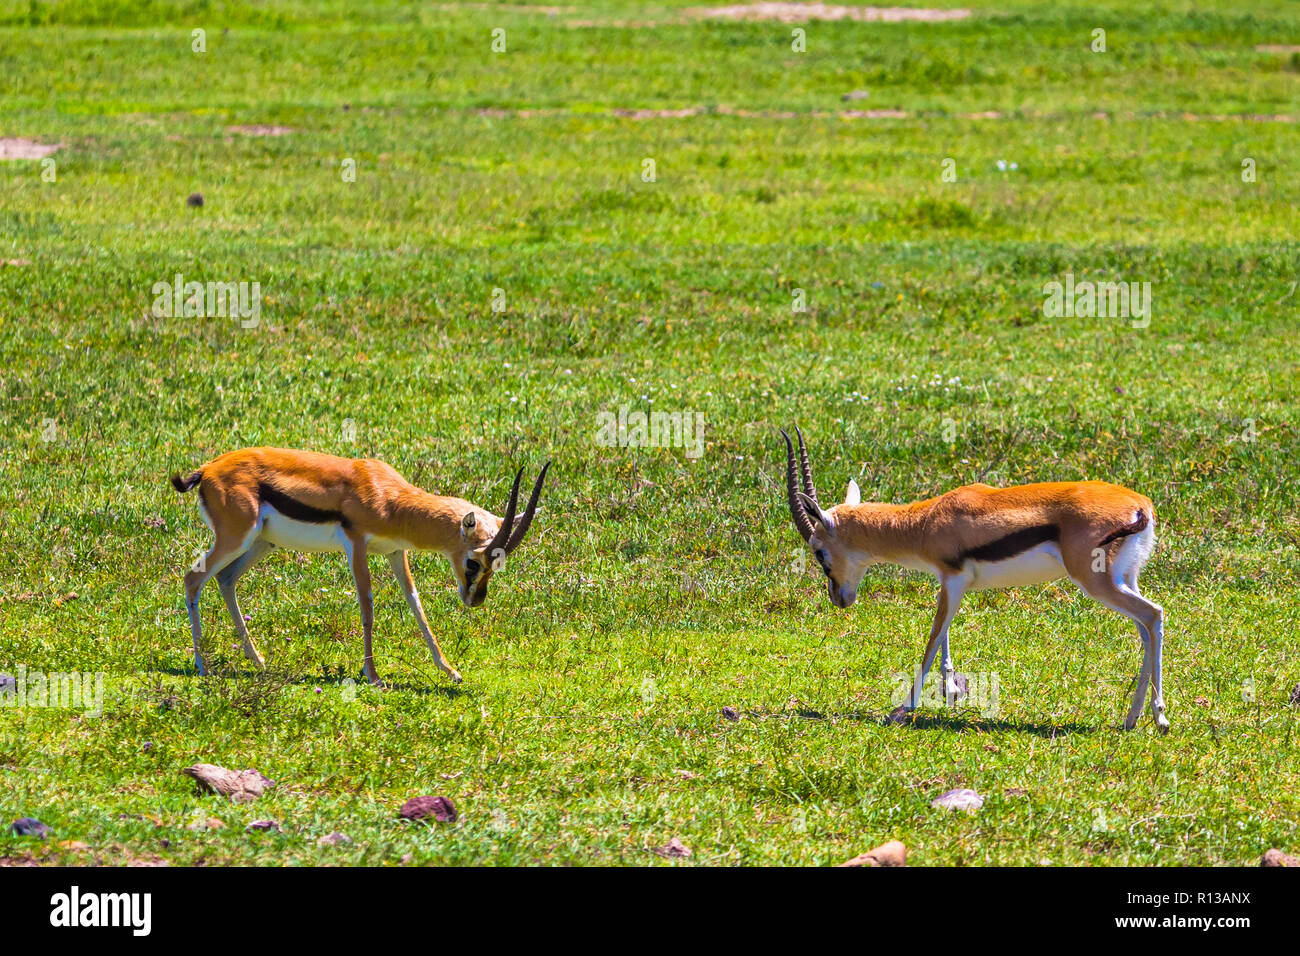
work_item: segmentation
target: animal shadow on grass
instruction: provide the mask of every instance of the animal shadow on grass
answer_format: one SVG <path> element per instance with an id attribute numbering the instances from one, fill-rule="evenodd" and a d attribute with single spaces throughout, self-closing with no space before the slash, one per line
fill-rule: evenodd
<path id="1" fill-rule="evenodd" d="M 335 669 L 325 668 L 323 673 L 303 673 L 283 668 L 268 667 L 265 671 L 249 665 L 233 665 L 217 660 L 209 659 L 210 674 L 203 680 L 217 680 L 230 687 L 229 697 L 237 686 L 263 690 L 264 695 L 273 695 L 285 687 L 303 685 L 343 687 L 347 686 L 368 687 L 370 682 L 359 672 L 355 675 L 348 675 L 343 667 Z M 435 695 L 454 700 L 469 692 L 469 688 L 440 682 L 431 677 L 431 683 L 423 684 L 385 682 L 385 689 L 427 695 Z M 180 677 L 195 677 L 197 672 L 193 667 L 156 666 L 147 667 L 148 672 Z M 255 689 L 252 696 L 258 696 Z"/>
<path id="2" fill-rule="evenodd" d="M 1102 728 L 1083 723 L 1040 723 L 1029 721 L 1005 721 L 983 717 L 974 711 L 930 710 L 923 709 L 912 715 L 903 726 L 904 730 L 957 732 L 976 731 L 1004 731 L 1013 734 L 1030 734 L 1042 737 L 1059 737 L 1074 734 L 1094 734 Z M 835 714 L 807 708 L 785 711 L 772 711 L 752 710 L 747 712 L 750 718 L 764 719 L 797 718 L 806 721 L 856 721 L 860 723 L 875 723 L 882 727 L 894 726 L 887 715 L 877 710 L 846 710 Z"/>
<path id="3" fill-rule="evenodd" d="M 986 718 L 976 713 L 951 711 L 932 711 L 920 710 L 901 726 L 906 730 L 967 732 L 965 731 L 1006 732 L 1033 735 L 1050 739 L 1062 736 L 1092 734 L 1103 728 L 1071 721 L 1055 723 Z M 885 726 L 892 725 L 888 715 L 873 715 L 868 719 Z"/>
<path id="4" fill-rule="evenodd" d="M 1051 723 L 987 718 L 970 711 L 937 711 L 924 709 L 915 713 L 902 726 L 903 730 L 961 732 L 1006 732 L 1028 734 L 1048 738 L 1079 734 L 1093 734 L 1104 728 L 1075 722 Z M 751 713 L 755 717 L 795 717 L 808 720 L 839 720 L 872 723 L 883 726 L 894 726 L 888 714 L 862 710 L 834 713 L 825 713 L 808 708 L 801 708 L 784 714 L 772 713 L 767 714 Z"/>

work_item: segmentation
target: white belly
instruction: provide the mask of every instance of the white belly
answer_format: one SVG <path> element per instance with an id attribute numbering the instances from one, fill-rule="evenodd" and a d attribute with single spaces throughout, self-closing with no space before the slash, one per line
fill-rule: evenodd
<path id="1" fill-rule="evenodd" d="M 367 550 L 371 553 L 387 555 L 397 551 L 412 550 L 412 546 L 407 542 L 401 540 L 376 536 L 368 536 L 366 540 L 367 544 Z"/>
<path id="2" fill-rule="evenodd" d="M 1061 560 L 1059 549 L 1055 542 L 1046 542 L 1010 558 L 995 562 L 969 561 L 965 569 L 973 575 L 969 590 L 982 590 L 1039 584 L 1065 577 L 1066 571 Z"/>
<path id="3" fill-rule="evenodd" d="M 262 527 L 260 536 L 278 547 L 299 552 L 341 552 L 346 550 L 346 540 L 340 524 L 304 522 L 288 518 L 269 505 L 263 504 L 260 511 Z"/>

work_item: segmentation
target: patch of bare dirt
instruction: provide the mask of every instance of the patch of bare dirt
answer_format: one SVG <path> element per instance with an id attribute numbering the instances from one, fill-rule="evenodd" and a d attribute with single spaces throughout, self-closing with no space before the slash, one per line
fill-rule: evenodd
<path id="1" fill-rule="evenodd" d="M 1280 54 L 1300 53 L 1300 45 L 1265 44 L 1263 45 L 1257 45 L 1255 49 L 1258 52 Z"/>
<path id="2" fill-rule="evenodd" d="M 270 137 L 287 135 L 294 132 L 293 128 L 275 125 L 237 125 L 226 127 L 226 131 L 251 136 L 265 136 Z"/>
<path id="3" fill-rule="evenodd" d="M 842 111 L 836 114 L 844 118 L 854 119 L 858 118 L 873 119 L 884 119 L 907 118 L 909 114 L 905 111 L 894 109 L 874 109 L 872 110 L 848 110 Z"/>
<path id="4" fill-rule="evenodd" d="M 498 13 L 502 12 L 536 14 L 550 16 L 570 14 L 578 12 L 579 8 L 571 6 L 558 6 L 474 3 L 443 3 L 433 5 L 433 9 L 438 9 L 451 11 L 462 10 L 488 11 Z"/>
<path id="5" fill-rule="evenodd" d="M 793 120 L 803 118 L 856 120 L 882 120 L 941 117 L 978 121 L 1008 119 L 1008 114 L 995 110 L 946 114 L 915 112 L 893 108 L 795 111 L 791 110 L 754 110 L 722 104 L 708 107 L 655 108 L 614 107 L 603 115 L 638 120 L 672 119 L 711 115 L 778 120 Z M 1115 116 L 1103 111 L 1096 111 L 1088 115 L 1097 120 L 1120 118 L 1127 120 L 1150 119 L 1189 122 L 1260 122 L 1295 123 L 1298 117 L 1285 114 L 1208 114 L 1155 112 L 1140 114 L 1130 111 Z M 498 119 L 547 117 L 572 115 L 571 111 L 561 108 L 531 109 L 491 108 L 474 109 L 475 115 Z M 1023 113 L 1016 116 L 1033 119 L 1047 114 Z"/>
<path id="6" fill-rule="evenodd" d="M 722 7 L 690 9 L 689 13 L 699 18 L 741 20 L 774 20 L 785 23 L 791 23 L 818 20 L 828 21 L 847 20 L 863 22 L 899 22 L 908 21 L 941 22 L 968 18 L 972 12 L 968 9 L 942 9 L 829 5 L 819 3 L 761 2 Z"/>
<path id="7" fill-rule="evenodd" d="M 616 108 L 612 110 L 613 115 L 623 118 L 640 119 L 673 118 L 684 118 L 699 115 L 706 111 L 698 107 L 677 109 L 636 109 Z"/>
<path id="8" fill-rule="evenodd" d="M 21 138 L 6 138 L 0 137 L 0 160 L 29 159 L 40 159 L 52 154 L 61 148 L 63 144 L 43 144 L 32 140 Z"/>

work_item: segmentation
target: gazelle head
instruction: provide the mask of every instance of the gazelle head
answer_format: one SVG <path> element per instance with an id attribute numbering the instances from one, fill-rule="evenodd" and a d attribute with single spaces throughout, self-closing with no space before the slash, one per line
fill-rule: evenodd
<path id="1" fill-rule="evenodd" d="M 837 607 L 848 608 L 856 599 L 858 586 L 871 561 L 870 556 L 849 544 L 837 514 L 843 508 L 860 504 L 860 492 L 855 481 L 850 481 L 844 504 L 835 506 L 829 511 L 823 510 L 818 502 L 806 448 L 801 432 L 796 428 L 799 450 L 799 479 L 796 478 L 796 462 L 794 448 L 789 435 L 782 429 L 787 447 L 787 495 L 791 514 L 797 529 L 812 551 L 814 558 L 827 577 L 828 597 Z"/>
<path id="2" fill-rule="evenodd" d="M 460 523 L 460 546 L 450 555 L 461 601 L 470 608 L 479 606 L 486 600 L 489 582 L 494 572 L 502 568 L 506 559 L 518 546 L 526 535 L 535 515 L 542 487 L 550 462 L 548 461 L 539 474 L 523 514 L 517 515 L 518 495 L 523 468 L 517 471 L 504 516 L 498 519 L 489 514 L 471 509 L 462 516 Z"/>

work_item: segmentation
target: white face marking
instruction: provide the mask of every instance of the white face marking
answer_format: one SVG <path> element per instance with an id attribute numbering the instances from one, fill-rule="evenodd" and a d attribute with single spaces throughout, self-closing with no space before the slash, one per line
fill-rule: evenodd
<path id="1" fill-rule="evenodd" d="M 1055 542 L 1046 542 L 1010 558 L 995 562 L 969 561 L 966 567 L 973 578 L 969 590 L 982 590 L 1039 584 L 1065 577 L 1066 571 L 1062 562 L 1059 548 Z"/>
<path id="2" fill-rule="evenodd" d="M 261 537 L 279 547 L 289 550 L 303 552 L 345 552 L 345 537 L 341 532 L 341 526 L 336 523 L 324 523 L 304 522 L 288 518 L 269 505 L 264 503 L 260 510 Z"/>

